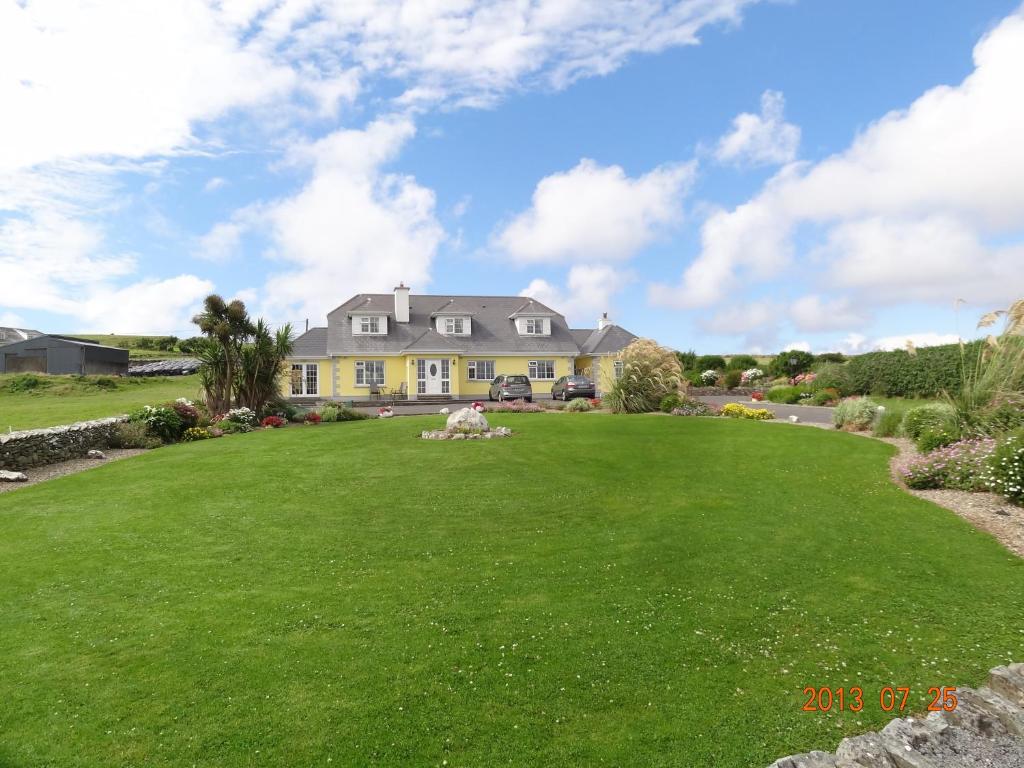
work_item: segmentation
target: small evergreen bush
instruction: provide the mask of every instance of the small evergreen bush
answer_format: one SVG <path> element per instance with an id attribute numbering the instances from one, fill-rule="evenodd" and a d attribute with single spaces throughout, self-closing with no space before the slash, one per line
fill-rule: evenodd
<path id="1" fill-rule="evenodd" d="M 742 378 L 742 370 L 730 369 L 725 372 L 724 379 L 724 385 L 729 390 L 734 389 L 740 385 Z"/>
<path id="2" fill-rule="evenodd" d="M 592 410 L 589 400 L 585 398 L 574 398 L 566 405 L 565 410 L 568 412 L 587 412 Z M 664 403 L 664 398 L 662 402 Z"/>
<path id="3" fill-rule="evenodd" d="M 952 407 L 943 403 L 932 403 L 913 407 L 906 411 L 903 416 L 902 429 L 903 435 L 915 441 L 926 431 L 953 431 L 955 413 Z"/>
<path id="4" fill-rule="evenodd" d="M 938 449 L 952 444 L 956 442 L 958 437 L 953 431 L 938 427 L 930 427 L 923 430 L 914 441 L 916 446 L 921 453 L 928 454 Z"/>
<path id="5" fill-rule="evenodd" d="M 828 363 L 818 368 L 813 384 L 814 390 L 819 391 L 825 389 L 834 389 L 843 397 L 853 394 L 850 375 L 847 366 L 835 363 Z"/>
<path id="6" fill-rule="evenodd" d="M 130 421 L 117 424 L 110 439 L 110 444 L 112 448 L 135 449 L 150 449 L 162 446 L 162 441 L 149 433 L 146 423 L 141 421 Z"/>
<path id="7" fill-rule="evenodd" d="M 665 413 L 670 413 L 682 404 L 682 399 L 677 393 L 671 393 L 661 399 L 659 409 Z"/>
<path id="8" fill-rule="evenodd" d="M 873 427 L 872 434 L 876 437 L 895 437 L 900 434 L 903 415 L 898 411 L 886 409 L 878 416 Z"/>
<path id="9" fill-rule="evenodd" d="M 728 362 L 727 368 L 730 370 L 737 370 L 742 371 L 748 369 L 760 367 L 757 359 L 750 355 L 743 354 L 732 357 Z"/>
<path id="10" fill-rule="evenodd" d="M 851 431 L 863 431 L 871 428 L 878 410 L 878 405 L 869 399 L 856 397 L 843 400 L 836 406 L 833 415 L 835 428 Z"/>
<path id="11" fill-rule="evenodd" d="M 794 404 L 799 403 L 805 394 L 810 394 L 810 390 L 805 387 L 785 385 L 783 386 L 772 386 L 766 393 L 766 397 L 769 401 L 782 404 Z"/>

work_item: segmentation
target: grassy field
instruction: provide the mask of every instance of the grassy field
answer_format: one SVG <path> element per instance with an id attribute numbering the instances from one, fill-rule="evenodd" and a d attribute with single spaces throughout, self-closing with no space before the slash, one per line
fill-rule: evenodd
<path id="1" fill-rule="evenodd" d="M 902 493 L 887 478 L 888 445 L 861 437 L 787 425 L 649 416 L 502 414 L 491 419 L 518 431 L 511 440 L 455 443 L 420 441 L 417 432 L 438 422 L 437 416 L 296 427 L 170 447 L 0 497 L 0 766 L 363 766 L 624 765 L 750 768 L 881 725 L 891 719 L 877 704 L 881 686 L 911 686 L 911 709 L 924 709 L 927 686 L 978 683 L 989 666 L 1024 657 L 1024 563 L 951 513 Z M 801 712 L 803 687 L 861 685 L 863 712 Z"/>
<path id="2" fill-rule="evenodd" d="M 62 335 L 91 340 L 107 346 L 120 347 L 129 351 L 130 359 L 142 361 L 149 359 L 167 359 L 187 356 L 177 350 L 167 351 L 151 349 L 143 349 L 138 347 L 139 341 L 143 339 L 155 340 L 161 337 L 156 335 L 107 334 L 73 333 L 61 334 Z"/>
<path id="3" fill-rule="evenodd" d="M 125 413 L 146 404 L 165 402 L 181 397 L 196 398 L 199 393 L 198 376 L 121 378 L 117 377 L 85 377 L 59 376 L 41 377 L 45 385 L 33 389 L 18 390 L 19 374 L 0 374 L 0 431 L 52 426 Z"/>

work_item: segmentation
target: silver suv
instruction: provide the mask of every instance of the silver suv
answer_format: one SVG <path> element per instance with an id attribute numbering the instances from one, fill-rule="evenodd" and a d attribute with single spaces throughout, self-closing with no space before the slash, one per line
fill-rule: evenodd
<path id="1" fill-rule="evenodd" d="M 532 402 L 533 396 L 532 386 L 528 377 L 524 375 L 499 375 L 491 383 L 488 394 L 489 400 L 496 400 L 500 401 L 522 399 L 528 402 Z"/>

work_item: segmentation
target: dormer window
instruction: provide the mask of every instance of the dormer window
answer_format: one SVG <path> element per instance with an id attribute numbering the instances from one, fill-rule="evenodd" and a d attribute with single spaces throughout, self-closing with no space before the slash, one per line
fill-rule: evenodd
<path id="1" fill-rule="evenodd" d="M 387 318 L 383 315 L 358 315 L 352 317 L 352 333 L 355 335 L 387 335 Z"/>
<path id="2" fill-rule="evenodd" d="M 540 317 L 528 317 L 517 320 L 519 331 L 522 335 L 550 335 L 550 330 L 549 319 Z"/>
<path id="3" fill-rule="evenodd" d="M 464 334 L 464 322 L 463 318 L 445 318 L 445 334 Z"/>
<path id="4" fill-rule="evenodd" d="M 467 336 L 471 334 L 471 318 L 467 315 L 438 315 L 435 319 L 435 327 L 437 332 L 444 335 Z"/>

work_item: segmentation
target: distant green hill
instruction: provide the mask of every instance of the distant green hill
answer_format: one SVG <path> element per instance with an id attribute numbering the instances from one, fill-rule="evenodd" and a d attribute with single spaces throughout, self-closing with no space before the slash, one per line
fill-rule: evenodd
<path id="1" fill-rule="evenodd" d="M 187 356 L 178 349 L 177 344 L 180 340 L 175 337 L 155 335 L 136 335 L 92 333 L 62 333 L 61 335 L 92 340 L 104 345 L 128 349 L 131 360 L 164 359 Z M 172 349 L 163 349 L 157 348 L 161 341 L 165 343 L 172 338 L 176 339 Z"/>

